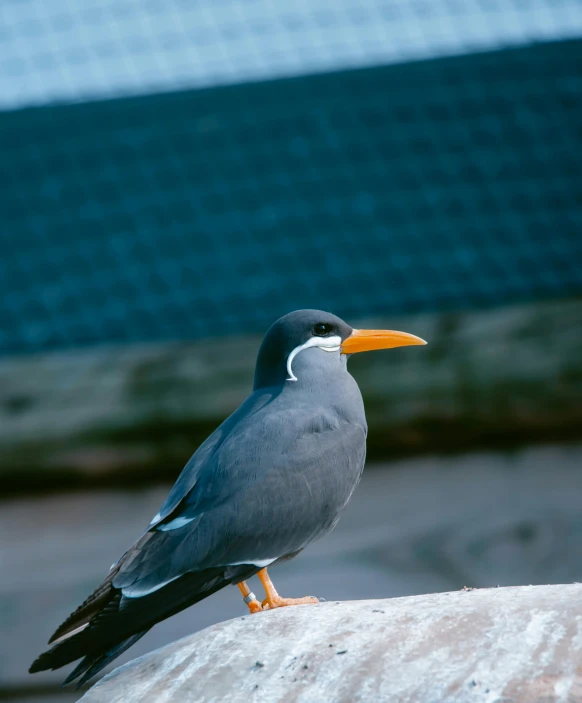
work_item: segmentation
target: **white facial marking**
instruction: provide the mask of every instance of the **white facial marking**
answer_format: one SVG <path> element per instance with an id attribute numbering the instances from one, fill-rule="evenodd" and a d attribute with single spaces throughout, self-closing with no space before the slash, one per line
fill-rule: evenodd
<path id="1" fill-rule="evenodd" d="M 292 362 L 296 355 L 307 348 L 314 347 L 318 347 L 327 352 L 335 352 L 340 350 L 341 344 L 341 337 L 336 335 L 337 336 L 325 337 L 311 337 L 308 341 L 292 350 L 287 359 L 287 370 L 289 377 L 285 380 L 292 381 L 298 381 L 297 377 L 293 374 L 292 367 Z"/>

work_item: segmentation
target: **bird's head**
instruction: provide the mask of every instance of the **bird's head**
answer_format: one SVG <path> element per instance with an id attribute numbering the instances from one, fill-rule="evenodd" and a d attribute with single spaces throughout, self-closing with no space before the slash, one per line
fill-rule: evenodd
<path id="1" fill-rule="evenodd" d="M 260 347 L 256 365 L 254 388 L 259 388 L 298 380 L 299 364 L 304 368 L 315 369 L 333 368 L 340 366 L 342 355 L 344 359 L 353 353 L 412 345 L 425 345 L 425 341 L 411 334 L 390 330 L 364 330 L 354 329 L 338 317 L 328 312 L 307 309 L 292 312 L 280 318 L 269 328 Z"/>

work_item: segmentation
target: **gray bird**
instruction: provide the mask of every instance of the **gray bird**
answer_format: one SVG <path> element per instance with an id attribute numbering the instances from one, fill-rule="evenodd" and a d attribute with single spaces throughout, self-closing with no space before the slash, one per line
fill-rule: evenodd
<path id="1" fill-rule="evenodd" d="M 347 358 L 355 352 L 426 343 L 416 336 L 396 331 L 356 330 L 332 314 L 315 310 L 300 310 L 282 317 L 269 328 L 259 350 L 252 393 L 194 453 L 142 537 L 113 565 L 102 583 L 56 631 L 49 642 L 53 646 L 33 662 L 30 673 L 57 668 L 84 657 L 63 683 L 79 679 L 79 687 L 138 640 L 157 623 L 207 597 L 230 584 L 237 584 L 251 613 L 284 606 L 317 602 L 317 598 L 281 598 L 267 575 L 267 567 L 293 557 L 334 527 L 359 481 L 365 462 L 367 426 L 360 388 L 347 370 Z M 252 594 L 245 581 L 257 573 L 267 594 L 262 603 Z"/>

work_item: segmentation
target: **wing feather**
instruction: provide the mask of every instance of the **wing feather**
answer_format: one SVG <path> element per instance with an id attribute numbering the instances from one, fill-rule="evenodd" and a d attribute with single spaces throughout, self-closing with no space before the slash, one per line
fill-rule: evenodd
<path id="1" fill-rule="evenodd" d="M 315 446 L 311 441 L 306 445 L 301 435 L 286 446 L 270 450 L 264 447 L 263 454 L 270 454 L 269 459 L 256 457 L 255 471 L 223 476 L 220 469 L 231 464 L 228 456 L 218 455 L 215 470 L 221 479 L 207 480 L 206 490 L 184 497 L 180 508 L 172 512 L 172 519 L 197 517 L 173 529 L 160 529 L 160 525 L 150 529 L 126 555 L 117 567 L 113 582 L 126 596 L 137 597 L 149 594 L 182 575 L 232 564 L 255 563 L 278 558 L 300 550 L 333 527 L 357 483 L 364 464 L 365 434 L 360 426 L 346 424 L 319 432 Z M 223 485 L 222 495 L 216 500 L 211 499 L 216 483 Z"/>

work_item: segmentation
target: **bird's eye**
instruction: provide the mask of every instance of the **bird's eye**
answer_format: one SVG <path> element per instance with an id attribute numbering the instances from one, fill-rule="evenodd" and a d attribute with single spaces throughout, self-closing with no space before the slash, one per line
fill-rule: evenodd
<path id="1" fill-rule="evenodd" d="M 331 324 L 321 323 L 317 323 L 313 328 L 313 334 L 317 336 L 324 336 L 330 332 L 332 328 Z"/>

